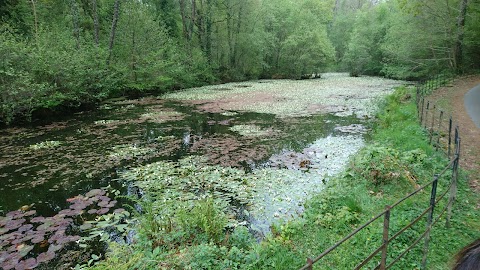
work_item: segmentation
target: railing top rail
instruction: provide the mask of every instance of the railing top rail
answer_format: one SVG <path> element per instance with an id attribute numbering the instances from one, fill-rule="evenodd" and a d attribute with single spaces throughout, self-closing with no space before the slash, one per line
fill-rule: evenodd
<path id="1" fill-rule="evenodd" d="M 392 203 L 391 208 L 393 208 L 399 205 L 400 204 L 404 201 L 415 195 L 422 190 L 431 185 L 436 180 L 431 180 L 431 181 L 416 189 L 416 190 L 409 194 L 404 197 L 393 204 Z M 458 158 L 456 155 L 448 164 L 448 165 L 444 167 L 444 168 L 438 175 L 439 177 L 443 175 L 454 163 Z"/>
<path id="2" fill-rule="evenodd" d="M 384 215 L 387 211 L 388 210 L 385 210 L 364 224 L 353 231 L 335 244 L 326 250 L 303 267 L 299 270 L 304 270 L 308 269 L 311 265 L 315 263 L 321 259 L 326 255 L 335 249 L 360 231 Z"/>

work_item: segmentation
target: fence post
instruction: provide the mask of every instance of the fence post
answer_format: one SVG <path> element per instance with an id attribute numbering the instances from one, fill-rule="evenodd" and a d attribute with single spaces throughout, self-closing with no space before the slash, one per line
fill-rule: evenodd
<path id="1" fill-rule="evenodd" d="M 420 118 L 420 89 L 418 83 L 416 86 L 416 100 L 417 114 L 417 118 Z"/>
<path id="2" fill-rule="evenodd" d="M 452 118 L 450 115 L 449 124 L 449 129 L 448 133 L 449 131 L 448 138 L 448 155 L 447 153 L 448 158 L 450 158 L 451 152 L 451 140 L 452 128 L 453 120 L 452 122 Z"/>
<path id="3" fill-rule="evenodd" d="M 450 228 L 451 225 L 450 222 L 452 214 L 452 206 L 454 201 L 456 200 L 457 188 L 458 167 L 459 161 L 460 138 L 455 137 L 455 143 L 456 147 L 455 152 L 455 160 L 453 164 L 452 171 L 450 194 L 448 203 L 447 208 L 446 228 Z M 456 133 L 456 136 L 458 136 L 458 133 Z"/>
<path id="4" fill-rule="evenodd" d="M 423 117 L 424 111 L 425 99 L 422 94 L 422 100 L 420 119 L 420 126 L 424 125 L 423 124 Z"/>
<path id="5" fill-rule="evenodd" d="M 432 186 L 430 202 L 430 210 L 427 219 L 427 227 L 426 231 L 424 248 L 423 253 L 422 265 L 421 269 L 425 270 L 426 269 L 428 250 L 429 249 L 430 233 L 433 219 L 433 215 L 435 206 L 436 194 L 439 175 L 437 173 L 434 177 L 434 182 L 433 180 Z"/>
<path id="6" fill-rule="evenodd" d="M 308 268 L 307 266 L 306 270 L 313 270 L 313 260 L 311 258 L 307 258 L 307 262 Z"/>
<path id="7" fill-rule="evenodd" d="M 385 207 L 386 211 L 384 215 L 383 237 L 383 241 L 381 257 L 380 270 L 385 270 L 386 268 L 387 251 L 389 242 L 389 232 L 390 214 L 391 206 L 387 205 Z"/>
<path id="8" fill-rule="evenodd" d="M 425 123 L 424 128 L 427 129 L 428 115 L 429 110 L 430 106 L 430 102 L 428 100 L 427 102 L 427 107 L 426 105 L 425 115 L 424 120 L 425 118 Z"/>
<path id="9" fill-rule="evenodd" d="M 440 114 L 438 126 L 438 134 L 437 139 L 436 150 L 437 152 L 440 144 L 440 140 L 441 134 L 440 135 L 441 129 L 441 127 L 443 119 L 443 115 L 444 113 L 442 109 L 440 112 Z"/>
<path id="10" fill-rule="evenodd" d="M 435 115 L 436 105 L 434 104 L 432 112 L 432 122 L 430 132 L 430 144 L 432 144 L 432 142 L 434 134 L 434 129 L 435 119 Z"/>

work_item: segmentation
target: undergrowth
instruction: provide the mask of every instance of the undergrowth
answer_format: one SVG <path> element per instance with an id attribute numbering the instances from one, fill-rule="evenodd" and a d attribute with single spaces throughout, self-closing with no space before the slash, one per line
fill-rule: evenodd
<path id="1" fill-rule="evenodd" d="M 302 217 L 274 227 L 270 236 L 258 243 L 244 226 L 226 227 L 228 211 L 212 198 L 203 198 L 171 217 L 166 209 L 148 208 L 147 202 L 141 215 L 136 215 L 139 221 L 134 244 L 129 246 L 112 244 L 106 260 L 97 263 L 92 269 L 291 269 L 298 269 L 304 265 L 307 257 L 313 258 L 356 228 L 384 210 L 385 205 L 390 205 L 414 190 L 420 185 L 427 183 L 448 163 L 447 159 L 429 145 L 424 131 L 418 124 L 413 90 L 401 87 L 382 104 L 370 143 L 352 159 L 349 167 L 346 171 L 328 183 L 326 188 L 307 202 Z M 459 249 L 479 236 L 480 220 L 474 204 L 480 198 L 467 186 L 466 175 L 462 173 L 459 180 L 458 196 L 454 206 L 450 229 L 446 227 L 442 217 L 432 230 L 427 269 L 450 269 L 454 255 Z M 383 219 L 379 219 L 316 264 L 314 269 L 351 269 L 382 244 Z M 407 200 L 392 210 L 390 225 L 390 236 L 414 220 L 428 205 L 431 193 L 427 190 Z M 390 262 L 424 232 L 426 225 L 423 219 L 391 243 L 388 250 Z M 391 268 L 395 269 L 420 269 L 423 246 L 422 242 Z M 448 190 L 449 175 L 439 178 L 438 195 Z M 366 268 L 374 268 L 379 259 L 378 255 Z M 446 204 L 441 202 L 436 209 L 442 209 Z"/>

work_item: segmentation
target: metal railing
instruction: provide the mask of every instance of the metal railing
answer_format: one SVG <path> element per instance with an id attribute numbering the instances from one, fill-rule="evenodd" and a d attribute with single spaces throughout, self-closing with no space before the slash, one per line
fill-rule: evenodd
<path id="1" fill-rule="evenodd" d="M 443 121 L 444 111 L 439 111 L 437 123 L 435 111 L 430 107 L 431 103 L 427 101 L 425 108 L 425 94 L 430 92 L 435 87 L 439 87 L 448 83 L 452 79 L 437 75 L 436 80 L 431 80 L 421 85 L 417 86 L 417 106 L 420 123 L 428 131 L 430 143 L 434 145 L 435 148 L 444 150 L 450 161 L 439 173 L 435 174 L 432 180 L 391 205 L 386 205 L 385 210 L 374 217 L 356 229 L 339 241 L 327 249 L 315 258 L 307 258 L 307 262 L 300 270 L 312 270 L 314 264 L 319 262 L 333 251 L 364 229 L 370 226 L 374 222 L 383 218 L 383 226 L 382 243 L 364 259 L 355 266 L 354 269 L 360 269 L 370 263 L 374 263 L 374 269 L 378 269 L 382 270 L 389 269 L 394 265 L 423 240 L 424 240 L 423 253 L 421 264 L 422 269 L 426 269 L 430 238 L 430 234 L 433 226 L 444 216 L 446 220 L 446 226 L 449 227 L 452 214 L 452 205 L 456 198 L 458 173 L 461 143 L 458 126 L 452 131 L 453 122 L 451 116 L 448 122 L 448 137 L 443 131 L 444 126 Z M 400 205 L 412 197 L 417 195 L 428 188 L 430 188 L 430 199 L 427 207 L 415 218 L 402 228 L 395 232 L 391 232 L 390 223 L 390 219 L 392 215 L 392 210 Z M 400 252 L 400 254 L 389 260 L 388 251 L 389 245 L 396 239 L 424 218 L 426 216 L 426 228 L 410 245 Z M 448 187 L 439 196 L 437 195 L 439 179 L 446 174 L 451 173 L 449 183 L 444 183 Z M 441 201 L 447 197 L 449 195 L 444 207 L 434 217 L 434 212 Z M 371 261 L 379 255 L 381 255 L 379 261 Z M 455 145 L 452 150 L 452 143 Z"/>
<path id="2" fill-rule="evenodd" d="M 449 84 L 453 79 L 453 77 L 440 76 L 426 82 L 418 84 L 416 88 L 416 98 L 417 112 L 420 123 L 428 133 L 429 143 L 434 146 L 437 151 L 442 150 L 450 159 L 452 155 L 452 141 L 454 136 L 458 136 L 458 126 L 454 129 L 454 125 L 452 117 L 445 117 L 446 113 L 443 109 L 439 108 L 436 104 L 426 98 L 426 95 L 431 93 L 435 88 L 433 87 L 440 87 Z"/>

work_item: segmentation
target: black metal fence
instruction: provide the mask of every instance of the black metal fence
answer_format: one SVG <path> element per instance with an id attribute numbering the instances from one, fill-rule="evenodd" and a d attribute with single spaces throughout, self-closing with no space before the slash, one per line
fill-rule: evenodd
<path id="1" fill-rule="evenodd" d="M 437 106 L 434 102 L 427 100 L 426 96 L 431 93 L 435 89 L 447 85 L 453 80 L 453 76 L 439 75 L 427 81 L 419 83 L 416 88 L 416 100 L 418 117 L 422 126 L 423 126 L 428 133 L 430 143 L 434 146 L 436 150 L 442 150 L 447 156 L 449 158 L 453 155 L 452 148 L 452 144 L 454 136 L 453 132 L 458 132 L 458 128 L 454 128 L 453 120 L 451 116 L 446 116 L 447 113 L 441 108 Z"/>
<path id="2" fill-rule="evenodd" d="M 425 94 L 429 93 L 435 88 L 448 84 L 453 78 L 439 75 L 428 81 L 420 83 L 417 88 L 417 95 L 418 115 L 422 125 L 428 131 L 430 143 L 434 144 L 435 148 L 444 150 L 450 161 L 441 171 L 434 175 L 433 179 L 393 204 L 385 206 L 385 210 L 377 215 L 361 226 L 356 229 L 315 258 L 307 258 L 307 262 L 300 270 L 311 270 L 315 264 L 322 267 L 322 259 L 350 239 L 376 221 L 383 219 L 383 228 L 382 241 L 376 249 L 356 265 L 353 269 L 360 269 L 368 264 L 374 265 L 374 269 L 389 269 L 394 265 L 423 240 L 423 257 L 420 263 L 422 269 L 426 269 L 431 229 L 443 216 L 446 220 L 446 226 L 449 227 L 452 213 L 452 205 L 456 198 L 458 173 L 461 143 L 458 126 L 452 130 L 453 123 L 450 116 L 446 129 L 444 123 L 444 112 L 435 108 L 435 105 L 425 100 Z M 430 188 L 430 199 L 425 209 L 405 226 L 399 230 L 393 231 L 390 225 L 392 210 L 403 204 L 409 199 Z M 395 257 L 388 256 L 389 245 L 422 219 L 426 224 L 425 230 L 407 247 L 400 251 L 396 250 Z M 438 195 L 437 190 L 440 179 L 447 182 L 441 184 L 447 187 Z M 442 205 L 440 211 L 435 208 Z"/>

